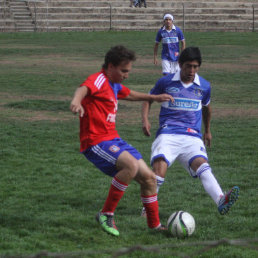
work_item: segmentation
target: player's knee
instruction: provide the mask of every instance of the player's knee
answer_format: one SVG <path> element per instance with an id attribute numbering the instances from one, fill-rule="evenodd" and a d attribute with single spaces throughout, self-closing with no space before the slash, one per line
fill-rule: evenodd
<path id="1" fill-rule="evenodd" d="M 132 160 L 131 162 L 127 164 L 127 168 L 132 178 L 134 178 L 137 174 L 139 170 L 139 165 L 138 160 Z"/>
<path id="2" fill-rule="evenodd" d="M 191 168 L 190 167 L 190 172 L 193 177 L 197 177 L 201 178 L 200 177 L 203 173 L 207 171 L 211 171 L 211 168 L 208 162 L 205 162 L 203 163 L 194 170 Z"/>
<path id="3" fill-rule="evenodd" d="M 154 172 L 150 171 L 149 173 L 144 174 L 144 176 L 141 181 L 141 184 L 147 187 L 147 186 L 150 187 L 155 187 L 157 183 L 156 180 L 156 174 L 155 176 Z"/>

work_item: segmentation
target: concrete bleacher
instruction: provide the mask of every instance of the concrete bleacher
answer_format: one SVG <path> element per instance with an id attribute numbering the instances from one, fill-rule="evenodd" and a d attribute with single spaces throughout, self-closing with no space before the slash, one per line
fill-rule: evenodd
<path id="1" fill-rule="evenodd" d="M 172 13 L 174 16 L 174 23 L 178 26 L 187 31 L 258 31 L 258 7 L 257 0 L 210 0 L 206 1 L 202 0 L 183 1 L 177 0 L 163 0 L 161 1 L 147 0 L 147 8 L 133 8 L 129 7 L 130 1 L 128 0 L 64 0 L 32 0 L 25 1 L 30 11 L 31 18 L 27 17 L 27 23 L 34 24 L 36 31 L 68 31 L 72 30 L 76 31 L 105 30 L 157 30 L 162 24 L 162 18 L 164 13 Z M 10 6 L 12 2 L 22 1 L 20 0 L 6 0 Z M 16 18 L 16 31 L 18 26 Z M 256 22 L 252 19 L 256 17 Z"/>
<path id="2" fill-rule="evenodd" d="M 5 0 L 0 0 L 0 31 L 14 31 L 15 29 L 15 25 L 14 20 L 10 12 L 10 10 L 8 6 L 6 4 Z"/>

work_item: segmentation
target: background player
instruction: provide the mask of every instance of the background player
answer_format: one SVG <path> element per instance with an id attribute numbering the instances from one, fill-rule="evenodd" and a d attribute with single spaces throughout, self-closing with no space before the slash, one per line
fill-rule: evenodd
<path id="1" fill-rule="evenodd" d="M 106 53 L 105 60 L 101 71 L 91 75 L 87 78 L 75 92 L 74 96 L 71 102 L 70 108 L 72 112 L 80 114 L 80 141 L 81 145 L 80 149 L 87 159 L 103 172 L 113 178 L 108 196 L 102 209 L 96 216 L 98 222 L 105 231 L 113 235 L 118 236 L 119 232 L 116 227 L 113 218 L 115 210 L 127 187 L 131 180 L 135 180 L 141 185 L 141 198 L 147 213 L 147 221 L 149 228 L 162 230 L 164 227 L 160 223 L 158 211 L 158 205 L 156 189 L 156 180 L 155 175 L 143 160 L 141 154 L 130 145 L 120 138 L 115 128 L 116 115 L 118 106 L 118 99 L 122 99 L 134 101 L 144 100 L 153 101 L 165 101 L 174 100 L 169 94 L 151 95 L 134 91 L 129 89 L 120 83 L 127 78 L 132 67 L 132 63 L 135 59 L 135 53 L 122 46 L 115 46 Z"/>
<path id="2" fill-rule="evenodd" d="M 185 169 L 194 177 L 198 177 L 201 181 L 205 190 L 217 205 L 219 213 L 223 215 L 227 213 L 230 208 L 238 198 L 239 189 L 236 185 L 224 196 L 220 186 L 213 174 L 210 166 L 208 162 L 208 158 L 205 147 L 205 143 L 210 147 L 212 137 L 210 129 L 211 112 L 210 99 L 210 83 L 197 74 L 202 61 L 199 49 L 194 47 L 189 47 L 182 52 L 179 58 L 180 71 L 175 74 L 165 76 L 157 81 L 156 86 L 149 92 L 153 95 L 167 93 L 174 97 L 174 103 L 168 101 L 162 103 L 159 118 L 159 128 L 156 135 L 156 138 L 152 145 L 151 162 L 153 169 L 157 176 L 158 192 L 159 188 L 164 182 L 167 170 L 177 159 Z M 151 126 L 148 119 L 151 102 L 143 102 L 142 118 L 143 120 L 143 130 L 145 135 L 150 136 L 150 130 Z M 203 142 L 201 133 L 202 117 L 203 116 L 204 129 Z"/>
<path id="3" fill-rule="evenodd" d="M 173 23 L 173 16 L 170 14 L 165 14 L 163 19 L 164 21 L 164 25 L 157 33 L 156 38 L 156 42 L 154 46 L 154 63 L 156 66 L 158 62 L 157 59 L 158 47 L 160 42 L 162 41 L 162 51 L 161 55 L 162 63 L 162 71 L 164 75 L 177 72 L 179 69 L 178 60 L 180 52 L 180 48 L 179 41 L 181 44 L 181 51 L 185 49 L 185 39 L 183 33 L 180 28 L 175 26 Z"/>

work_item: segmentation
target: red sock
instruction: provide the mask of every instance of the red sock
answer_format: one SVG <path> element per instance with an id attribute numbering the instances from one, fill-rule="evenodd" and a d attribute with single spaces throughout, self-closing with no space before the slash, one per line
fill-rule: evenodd
<path id="1" fill-rule="evenodd" d="M 105 202 L 104 206 L 102 210 L 102 213 L 104 213 L 108 215 L 113 215 L 116 208 L 125 191 L 128 186 L 128 185 L 120 181 L 116 178 L 114 177 L 112 181 L 108 196 Z"/>
<path id="2" fill-rule="evenodd" d="M 149 196 L 141 196 L 142 201 L 146 211 L 147 219 L 147 223 L 149 228 L 156 228 L 160 226 L 159 212 L 159 208 L 157 198 L 157 194 Z"/>

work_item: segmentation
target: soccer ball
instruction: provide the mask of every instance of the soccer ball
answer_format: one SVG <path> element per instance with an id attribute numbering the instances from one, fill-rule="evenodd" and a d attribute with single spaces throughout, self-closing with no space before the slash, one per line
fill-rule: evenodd
<path id="1" fill-rule="evenodd" d="M 184 238 L 189 236 L 192 235 L 195 229 L 195 221 L 192 215 L 187 212 L 183 211 L 176 211 L 170 216 L 167 222 L 168 231 L 172 234 L 172 236 L 179 238 Z"/>

